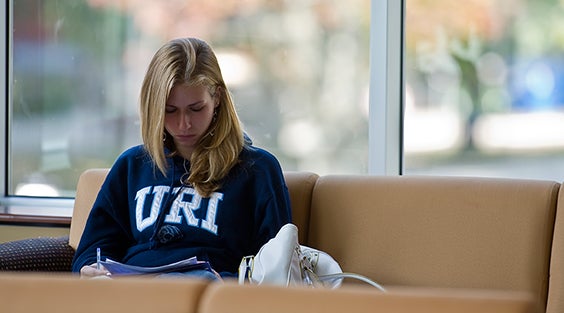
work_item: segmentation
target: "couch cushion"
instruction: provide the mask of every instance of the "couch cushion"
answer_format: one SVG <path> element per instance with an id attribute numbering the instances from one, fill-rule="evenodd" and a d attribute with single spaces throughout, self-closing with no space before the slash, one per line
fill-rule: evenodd
<path id="1" fill-rule="evenodd" d="M 200 299 L 205 289 L 209 283 L 203 280 L 189 279 L 162 279 L 140 277 L 136 278 L 102 279 L 81 279 L 76 276 L 66 275 L 22 274 L 0 274 L 0 284 L 1 312 L 9 312 L 80 313 L 121 313 L 130 312 L 141 313 L 146 312 L 195 313 Z"/>
<path id="2" fill-rule="evenodd" d="M 311 199 L 314 186 L 319 176 L 317 174 L 308 172 L 288 172 L 283 172 L 288 187 L 292 208 L 293 222 L 298 228 L 299 241 L 303 243 L 307 242 L 307 238 L 310 214 Z"/>
<path id="3" fill-rule="evenodd" d="M 78 181 L 76 194 L 70 229 L 69 240 L 69 245 L 76 250 L 80 241 L 80 238 L 84 230 L 85 224 L 93 204 L 101 187 L 101 186 L 107 175 L 110 169 L 88 169 L 81 174 Z"/>
<path id="4" fill-rule="evenodd" d="M 546 313 L 559 313 L 564 312 L 564 185 L 562 185 L 560 189 L 556 217 L 552 250 L 550 272 L 549 290 L 547 308 Z"/>
<path id="5" fill-rule="evenodd" d="M 308 244 L 329 253 L 340 263 L 344 270 L 363 274 L 385 285 L 425 286 L 499 289 L 528 291 L 538 296 L 543 308 L 546 300 L 549 258 L 559 183 L 546 181 L 478 178 L 410 176 L 322 176 L 318 180 L 313 193 Z"/>
<path id="6" fill-rule="evenodd" d="M 416 289 L 385 293 L 378 292 L 371 288 L 313 289 L 307 288 L 291 287 L 224 284 L 215 284 L 208 287 L 202 298 L 199 309 L 199 313 L 297 313 L 311 313 L 315 312 L 332 313 L 354 312 L 359 313 L 385 312 L 404 313 L 444 313 L 461 312 L 500 313 L 530 313 L 533 301 L 530 296 L 521 292 L 437 290 Z"/>

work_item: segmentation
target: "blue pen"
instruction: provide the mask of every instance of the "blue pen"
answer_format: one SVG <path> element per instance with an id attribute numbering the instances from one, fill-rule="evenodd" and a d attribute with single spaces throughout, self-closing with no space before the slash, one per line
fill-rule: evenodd
<path id="1" fill-rule="evenodd" d="M 100 265 L 101 257 L 101 251 L 99 247 L 98 247 L 96 251 L 97 253 L 97 269 L 100 270 L 101 268 L 101 263 Z"/>

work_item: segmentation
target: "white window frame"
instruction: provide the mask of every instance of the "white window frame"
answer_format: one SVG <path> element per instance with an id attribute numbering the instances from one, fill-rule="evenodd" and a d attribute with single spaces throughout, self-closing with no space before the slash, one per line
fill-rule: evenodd
<path id="1" fill-rule="evenodd" d="M 403 146 L 402 142 L 403 132 L 403 111 L 404 79 L 402 62 L 403 58 L 404 33 L 403 22 L 405 0 L 371 0 L 370 52 L 369 128 L 369 156 L 368 173 L 374 175 L 398 175 L 402 173 Z"/>
<path id="2" fill-rule="evenodd" d="M 8 19 L 8 9 L 10 1 L 6 1 L 4 6 L 0 6 L 0 20 L 4 21 L 4 23 L 0 23 L 0 73 L 1 71 L 0 80 L 0 98 L 2 102 L 0 113 L 0 120 L 4 121 L 3 125 L 0 129 L 0 145 L 3 153 L 0 153 L 0 189 L 2 192 L 1 196 L 4 197 L 6 195 L 7 185 L 7 179 L 8 179 L 6 170 L 7 166 L 7 131 L 9 124 L 7 117 L 8 105 L 9 101 L 8 96 L 8 78 L 9 74 L 8 67 L 8 56 L 7 49 L 10 47 L 7 45 L 8 35 L 8 29 L 12 29 L 8 24 L 11 19 Z"/>

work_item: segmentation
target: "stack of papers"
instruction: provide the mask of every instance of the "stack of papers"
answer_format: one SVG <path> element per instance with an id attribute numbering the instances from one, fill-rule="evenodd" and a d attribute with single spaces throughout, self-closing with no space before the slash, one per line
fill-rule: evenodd
<path id="1" fill-rule="evenodd" d="M 105 261 L 100 261 L 100 264 L 104 266 L 112 275 L 136 275 L 155 274 L 175 272 L 186 272 L 192 270 L 212 270 L 208 261 L 198 261 L 196 257 L 193 257 L 188 259 L 183 260 L 165 265 L 153 267 L 147 267 L 130 265 L 121 263 L 107 258 Z"/>

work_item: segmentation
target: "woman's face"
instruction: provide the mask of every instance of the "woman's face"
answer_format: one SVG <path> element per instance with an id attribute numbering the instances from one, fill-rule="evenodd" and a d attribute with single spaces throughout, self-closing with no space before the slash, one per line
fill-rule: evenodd
<path id="1" fill-rule="evenodd" d="M 184 158 L 189 159 L 191 154 L 194 150 L 200 138 L 208 135 L 207 131 L 212 121 L 214 110 L 218 105 L 217 98 L 212 96 L 206 86 L 194 86 L 178 85 L 172 88 L 166 104 L 165 113 L 165 127 L 168 132 L 173 138 L 177 150 Z"/>

